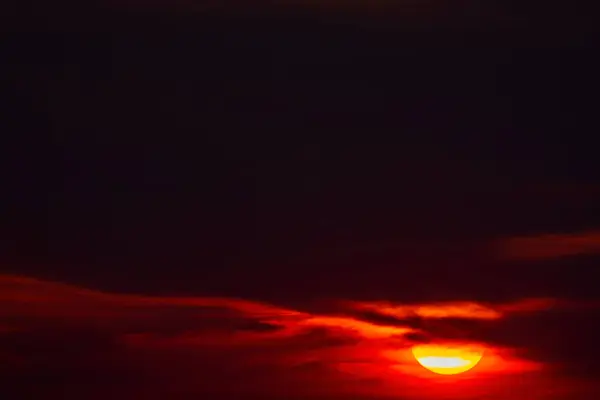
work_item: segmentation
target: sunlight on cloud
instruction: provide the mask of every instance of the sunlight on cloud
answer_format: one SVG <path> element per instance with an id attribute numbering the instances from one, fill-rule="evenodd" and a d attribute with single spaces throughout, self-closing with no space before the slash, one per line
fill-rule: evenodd
<path id="1" fill-rule="evenodd" d="M 349 304 L 356 309 L 372 311 L 402 319 L 411 317 L 432 318 L 455 318 L 478 319 L 497 319 L 501 317 L 501 313 L 492 308 L 473 302 L 457 302 L 430 304 L 400 305 L 383 302 L 353 302 Z"/>
<path id="2" fill-rule="evenodd" d="M 463 398 L 482 398 L 488 377 L 510 381 L 508 377 L 545 372 L 549 364 L 523 356 L 525 348 L 512 346 L 504 340 L 519 337 L 519 323 L 505 325 L 516 318 L 527 318 L 553 310 L 581 306 L 548 298 L 520 299 L 505 303 L 481 303 L 473 301 L 402 304 L 392 302 L 340 301 L 325 311 L 302 312 L 285 307 L 251 300 L 209 297 L 166 297 L 105 293 L 62 283 L 48 282 L 31 278 L 0 275 L 0 318 L 18 323 L 14 326 L 3 323 L 0 334 L 4 339 L 3 360 L 28 360 L 39 356 L 27 353 L 26 347 L 15 347 L 9 344 L 20 339 L 21 332 L 38 344 L 47 337 L 89 341 L 89 345 L 82 347 L 81 357 L 66 362 L 80 363 L 89 348 L 94 358 L 99 356 L 91 350 L 99 343 L 124 357 L 134 370 L 151 369 L 151 380 L 172 376 L 160 365 L 171 365 L 188 385 L 193 381 L 188 371 L 210 371 L 220 383 L 219 390 L 229 390 L 225 378 L 238 380 L 240 390 L 259 390 L 271 378 L 280 382 L 282 391 L 291 386 L 299 393 L 320 391 L 361 394 L 392 395 L 397 392 L 414 393 L 408 398 L 446 398 L 434 391 L 426 397 L 417 396 L 420 381 L 438 380 L 415 361 L 410 349 L 424 340 L 450 344 L 448 333 L 453 333 L 456 321 L 468 321 L 468 325 L 459 325 L 457 344 L 482 346 L 485 355 L 473 370 L 453 379 L 479 383 L 484 386 L 475 391 L 471 385 Z M 414 324 L 414 317 L 432 324 Z M 61 341 L 53 338 L 48 348 Z"/>

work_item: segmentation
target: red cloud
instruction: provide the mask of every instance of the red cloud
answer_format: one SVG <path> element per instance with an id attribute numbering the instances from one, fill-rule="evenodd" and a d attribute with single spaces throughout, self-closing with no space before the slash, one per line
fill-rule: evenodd
<path id="1" fill-rule="evenodd" d="M 534 236 L 527 236 L 507 238 L 502 240 L 497 243 L 497 248 L 501 255 L 508 258 L 537 260 L 535 259 L 547 259 L 584 254 L 595 254 L 600 253 L 600 232 L 596 231 L 588 231 L 568 234 L 546 234 Z"/>
<path id="2" fill-rule="evenodd" d="M 125 369 L 129 377 L 123 390 L 130 397 L 165 398 L 180 390 L 191 397 L 226 396 L 241 398 L 250 395 L 289 397 L 290 392 L 303 397 L 361 395 L 379 398 L 404 393 L 405 399 L 424 398 L 454 398 L 439 389 L 409 355 L 415 335 L 423 334 L 441 341 L 457 320 L 469 320 L 476 324 L 501 324 L 513 315 L 546 311 L 559 304 L 550 299 L 527 299 L 505 304 L 485 304 L 474 302 L 460 302 L 425 304 L 396 304 L 388 302 L 360 302 L 344 301 L 325 313 L 305 312 L 249 300 L 211 297 L 162 297 L 107 293 L 65 284 L 14 276 L 0 276 L 0 353 L 7 372 L 22 378 L 33 370 L 46 371 L 45 360 L 50 359 L 74 377 L 87 369 L 96 374 L 108 374 L 106 380 L 115 379 L 114 372 Z M 485 376 L 495 377 L 542 373 L 541 363 L 520 358 L 514 350 L 496 341 L 486 342 L 486 336 L 472 338 L 467 335 L 457 340 L 475 340 L 488 349 L 478 375 L 479 389 L 463 384 L 462 399 L 477 398 L 490 384 Z M 360 312 L 367 312 L 382 318 L 362 318 Z M 415 324 L 413 318 L 434 324 Z M 68 348 L 78 348 L 71 356 Z M 149 385 L 155 388 L 146 393 Z"/>

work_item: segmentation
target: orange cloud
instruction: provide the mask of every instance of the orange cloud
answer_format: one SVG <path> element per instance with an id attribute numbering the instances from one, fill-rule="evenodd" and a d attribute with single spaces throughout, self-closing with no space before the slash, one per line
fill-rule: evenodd
<path id="1" fill-rule="evenodd" d="M 467 301 L 424 304 L 413 304 L 407 305 L 395 304 L 388 302 L 347 302 L 346 304 L 352 309 L 372 312 L 396 318 L 400 320 L 415 317 L 426 319 L 460 319 L 483 320 L 496 320 L 502 318 L 506 313 L 543 311 L 564 303 L 555 299 L 545 298 L 532 298 L 530 299 L 523 299 L 503 304 L 489 304 Z"/>
<path id="2" fill-rule="evenodd" d="M 470 302 L 456 302 L 429 304 L 399 305 L 395 305 L 388 302 L 353 302 L 349 305 L 358 310 L 373 311 L 400 319 L 412 317 L 431 318 L 439 319 L 444 318 L 486 319 L 497 319 L 501 317 L 501 313 L 490 307 L 478 303 Z"/>

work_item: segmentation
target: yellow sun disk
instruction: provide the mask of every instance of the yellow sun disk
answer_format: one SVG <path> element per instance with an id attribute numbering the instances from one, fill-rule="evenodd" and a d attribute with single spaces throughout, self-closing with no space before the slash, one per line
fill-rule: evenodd
<path id="1" fill-rule="evenodd" d="M 483 355 L 481 351 L 466 347 L 431 345 L 420 345 L 412 347 L 412 352 L 416 360 L 425 368 L 435 373 L 445 375 L 451 375 L 463 373 L 473 368 L 481 359 Z"/>

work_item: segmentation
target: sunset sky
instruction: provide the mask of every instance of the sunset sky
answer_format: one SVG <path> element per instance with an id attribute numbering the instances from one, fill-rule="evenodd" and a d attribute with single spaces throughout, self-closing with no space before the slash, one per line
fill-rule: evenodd
<path id="1" fill-rule="evenodd" d="M 59 1 L 28 18 L 21 9 L 4 23 L 2 94 L 8 118 L 2 118 L 0 228 L 0 399 L 429 400 L 587 400 L 600 398 L 598 263 L 600 259 L 600 163 L 593 137 L 599 128 L 593 99 L 597 97 L 599 66 L 587 36 L 587 19 L 574 5 L 548 9 L 539 19 L 531 2 L 464 2 L 460 6 L 428 1 L 410 6 L 385 1 L 369 7 L 359 2 L 282 2 L 278 7 L 229 1 L 213 8 L 187 1 L 168 6 L 160 1 L 140 0 L 83 7 Z M 417 363 L 412 350 L 431 344 L 446 347 L 466 346 L 482 353 L 481 361 L 464 374 L 437 375 Z"/>

